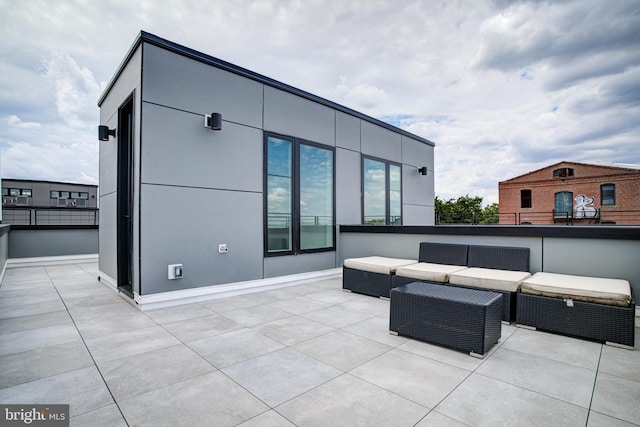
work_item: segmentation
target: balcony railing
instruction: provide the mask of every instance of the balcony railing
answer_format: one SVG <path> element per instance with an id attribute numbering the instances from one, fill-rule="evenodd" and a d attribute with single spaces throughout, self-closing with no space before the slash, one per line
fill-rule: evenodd
<path id="1" fill-rule="evenodd" d="M 606 224 L 611 225 L 640 225 L 640 210 L 614 210 L 598 208 L 590 211 L 538 211 L 503 212 L 491 216 L 481 213 L 471 212 L 459 212 L 455 214 L 448 213 L 445 215 L 438 212 L 435 213 L 435 225 L 458 224 L 473 224 L 526 225 L 549 225 L 553 224 L 578 225 Z"/>
<path id="2" fill-rule="evenodd" d="M 18 226 L 99 226 L 99 210 L 95 208 L 36 208 L 4 207 L 2 211 L 2 223 Z"/>

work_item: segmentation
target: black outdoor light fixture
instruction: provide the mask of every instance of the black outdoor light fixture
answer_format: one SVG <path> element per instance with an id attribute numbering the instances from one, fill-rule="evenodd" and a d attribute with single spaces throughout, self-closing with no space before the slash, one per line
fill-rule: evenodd
<path id="1" fill-rule="evenodd" d="M 102 125 L 101 124 L 98 128 L 98 139 L 101 141 L 107 141 L 109 140 L 109 136 L 113 136 L 115 139 L 116 133 L 116 129 L 109 129 L 108 126 Z"/>
<path id="2" fill-rule="evenodd" d="M 423 175 L 427 175 L 427 167 L 418 167 L 417 170 L 418 174 Z"/>
<path id="3" fill-rule="evenodd" d="M 211 113 L 211 115 L 205 115 L 205 127 L 209 128 L 212 130 L 218 130 L 216 131 L 222 130 L 222 115 L 219 113 Z"/>

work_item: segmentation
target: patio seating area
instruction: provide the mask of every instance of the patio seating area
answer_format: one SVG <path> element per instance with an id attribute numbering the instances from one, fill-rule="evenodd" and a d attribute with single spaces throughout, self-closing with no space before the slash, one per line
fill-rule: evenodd
<path id="1" fill-rule="evenodd" d="M 389 333 L 390 301 L 355 293 L 343 292 L 341 278 L 142 312 L 97 280 L 97 263 L 8 268 L 0 289 L 0 404 L 70 404 L 71 426 L 198 426 L 473 426 L 640 426 L 640 343 L 636 326 L 636 351 L 501 324 L 501 338 L 481 360 L 463 353 Z"/>

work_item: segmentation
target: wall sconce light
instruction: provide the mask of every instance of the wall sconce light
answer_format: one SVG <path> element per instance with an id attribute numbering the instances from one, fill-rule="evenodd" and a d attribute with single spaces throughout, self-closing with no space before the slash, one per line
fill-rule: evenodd
<path id="1" fill-rule="evenodd" d="M 421 175 L 427 175 L 427 167 L 421 167 L 417 168 L 417 173 Z"/>
<path id="2" fill-rule="evenodd" d="M 205 127 L 209 128 L 212 130 L 222 130 L 222 115 L 219 113 L 213 113 L 210 115 L 205 115 Z"/>
<path id="3" fill-rule="evenodd" d="M 101 124 L 98 128 L 98 139 L 101 141 L 107 141 L 109 140 L 109 136 L 113 136 L 115 139 L 116 133 L 116 129 L 109 129 L 108 126 L 102 125 Z"/>

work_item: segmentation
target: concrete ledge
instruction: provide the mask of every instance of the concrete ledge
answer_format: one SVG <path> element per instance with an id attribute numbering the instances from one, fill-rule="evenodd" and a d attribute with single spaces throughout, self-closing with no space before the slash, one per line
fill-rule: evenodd
<path id="1" fill-rule="evenodd" d="M 139 309 L 143 311 L 203 301 L 253 293 L 267 290 L 276 289 L 310 283 L 316 281 L 342 277 L 342 268 L 331 269 L 299 274 L 241 282 L 219 285 L 215 285 L 147 295 L 139 295 L 134 293 L 134 298 Z M 109 282 L 108 286 L 113 287 Z M 123 295 L 123 298 L 130 299 Z"/>
<path id="2" fill-rule="evenodd" d="M 46 257 L 11 258 L 7 260 L 7 268 L 29 267 L 38 266 L 58 265 L 69 264 L 76 264 L 83 263 L 98 262 L 98 254 L 91 254 L 87 255 L 54 256 Z"/>

